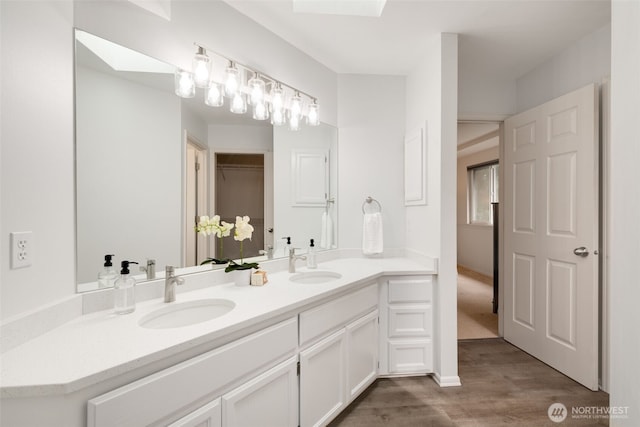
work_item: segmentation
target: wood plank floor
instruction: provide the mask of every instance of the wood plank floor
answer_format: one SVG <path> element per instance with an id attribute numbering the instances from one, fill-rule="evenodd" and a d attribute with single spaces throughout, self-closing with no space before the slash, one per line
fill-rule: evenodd
<path id="1" fill-rule="evenodd" d="M 422 426 L 520 426 L 528 427 L 551 426 L 609 426 L 609 419 L 595 416 L 591 418 L 572 416 L 572 408 L 595 407 L 605 409 L 609 404 L 609 395 L 603 392 L 592 392 L 500 338 L 459 341 L 459 373 L 463 387 L 440 388 L 430 377 L 383 378 L 378 380 L 331 423 L 331 427 Z M 550 405 L 558 402 L 564 404 L 569 412 L 567 418 L 561 423 L 552 422 L 546 413 Z"/>

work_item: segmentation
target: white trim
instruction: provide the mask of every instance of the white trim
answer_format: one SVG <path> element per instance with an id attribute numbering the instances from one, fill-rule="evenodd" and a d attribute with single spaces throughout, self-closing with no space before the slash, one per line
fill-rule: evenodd
<path id="1" fill-rule="evenodd" d="M 435 382 L 441 387 L 451 387 L 462 386 L 462 384 L 459 376 L 447 376 L 441 377 L 437 372 L 431 375 Z"/>

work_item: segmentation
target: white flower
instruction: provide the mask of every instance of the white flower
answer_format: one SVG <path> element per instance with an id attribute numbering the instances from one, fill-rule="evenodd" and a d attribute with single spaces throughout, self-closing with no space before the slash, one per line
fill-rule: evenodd
<path id="1" fill-rule="evenodd" d="M 249 224 L 250 218 L 247 216 L 242 217 L 236 216 L 234 239 L 237 241 L 242 241 L 247 238 L 251 239 L 254 228 Z"/>
<path id="2" fill-rule="evenodd" d="M 209 217 L 205 215 L 206 216 L 200 216 L 199 221 L 196 227 L 196 231 L 201 234 L 201 235 L 206 236 L 211 234 L 210 221 Z"/>
<path id="3" fill-rule="evenodd" d="M 221 238 L 222 237 L 226 237 L 230 235 L 231 228 L 232 230 L 234 226 L 235 225 L 222 220 L 219 226 L 217 234 L 216 232 L 217 237 Z"/>

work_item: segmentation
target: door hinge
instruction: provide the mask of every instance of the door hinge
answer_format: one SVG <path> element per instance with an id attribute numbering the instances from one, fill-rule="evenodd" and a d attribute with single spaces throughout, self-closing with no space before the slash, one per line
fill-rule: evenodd
<path id="1" fill-rule="evenodd" d="M 300 363 L 298 360 L 297 365 L 297 376 L 300 376 Z"/>
<path id="2" fill-rule="evenodd" d="M 197 162 L 195 164 L 195 170 L 198 171 L 200 170 L 200 164 L 201 163 Z"/>

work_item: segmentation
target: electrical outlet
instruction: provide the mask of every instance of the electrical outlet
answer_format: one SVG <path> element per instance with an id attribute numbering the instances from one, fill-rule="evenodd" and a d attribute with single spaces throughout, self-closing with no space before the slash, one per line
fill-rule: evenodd
<path id="1" fill-rule="evenodd" d="M 33 255 L 33 234 L 30 230 L 26 232 L 14 232 L 10 233 L 11 255 L 11 269 L 17 269 L 31 266 Z"/>

